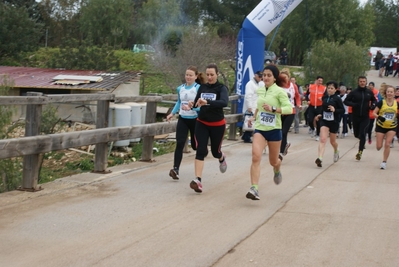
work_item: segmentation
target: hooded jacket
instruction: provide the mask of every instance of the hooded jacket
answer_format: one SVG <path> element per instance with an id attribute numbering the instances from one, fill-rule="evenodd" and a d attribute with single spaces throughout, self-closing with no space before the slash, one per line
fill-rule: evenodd
<path id="1" fill-rule="evenodd" d="M 374 95 L 372 91 L 366 87 L 357 87 L 355 90 L 351 91 L 351 92 L 346 98 L 344 101 L 344 104 L 352 107 L 352 112 L 353 116 L 362 117 L 369 117 L 369 110 L 375 108 L 376 104 L 377 103 Z"/>

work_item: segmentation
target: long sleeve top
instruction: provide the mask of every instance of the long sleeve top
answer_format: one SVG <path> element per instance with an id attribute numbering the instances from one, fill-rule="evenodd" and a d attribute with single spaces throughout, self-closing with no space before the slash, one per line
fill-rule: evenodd
<path id="1" fill-rule="evenodd" d="M 194 108 L 191 110 L 184 110 L 182 109 L 182 105 L 187 105 L 190 100 L 194 101 L 198 91 L 198 89 L 200 85 L 196 83 L 191 84 L 193 85 L 188 86 L 185 84 L 180 85 L 177 89 L 178 100 L 177 101 L 171 113 L 174 115 L 179 112 L 180 117 L 187 119 L 194 119 L 198 117 L 198 114 L 199 108 Z"/>
<path id="2" fill-rule="evenodd" d="M 289 99 L 285 90 L 275 84 L 267 88 L 263 87 L 258 88 L 257 92 L 258 96 L 257 105 L 255 127 L 255 129 L 263 131 L 268 131 L 282 128 L 281 115 L 282 114 L 292 114 L 293 109 Z M 265 103 L 271 106 L 274 106 L 281 109 L 281 114 L 268 111 L 267 111 L 262 107 Z"/>

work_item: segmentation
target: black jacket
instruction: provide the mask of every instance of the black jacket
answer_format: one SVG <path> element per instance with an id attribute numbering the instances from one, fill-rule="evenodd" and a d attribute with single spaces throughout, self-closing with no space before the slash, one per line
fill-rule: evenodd
<path id="1" fill-rule="evenodd" d="M 227 107 L 229 99 L 228 96 L 228 91 L 225 85 L 222 84 L 217 81 L 215 84 L 203 84 L 199 87 L 194 103 L 197 103 L 198 99 L 202 98 L 206 99 L 208 104 L 201 107 L 198 115 L 198 119 L 204 121 L 211 122 L 215 122 L 220 121 L 224 119 L 224 115 L 223 108 Z"/>
<path id="2" fill-rule="evenodd" d="M 331 96 L 327 95 L 329 94 L 324 94 L 322 98 L 322 108 L 323 112 L 331 112 L 328 107 L 331 106 L 333 106 L 335 110 L 334 113 L 334 121 L 338 123 L 339 123 L 340 119 L 340 115 L 345 113 L 345 109 L 343 103 L 339 95 L 334 94 Z"/>
<path id="3" fill-rule="evenodd" d="M 353 116 L 361 117 L 365 117 L 369 118 L 369 111 L 370 109 L 374 109 L 376 105 L 376 100 L 374 95 L 372 91 L 366 87 L 362 88 L 363 87 L 358 87 L 350 93 L 347 96 L 344 102 L 344 104 L 348 106 L 352 106 L 352 112 Z"/>

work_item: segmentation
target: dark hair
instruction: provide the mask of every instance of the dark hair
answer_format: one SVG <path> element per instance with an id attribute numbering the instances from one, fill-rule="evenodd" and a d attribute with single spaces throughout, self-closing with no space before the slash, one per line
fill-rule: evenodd
<path id="1" fill-rule="evenodd" d="M 287 79 L 282 75 L 280 75 L 280 72 L 277 66 L 273 64 L 270 64 L 266 66 L 265 65 L 264 70 L 269 70 L 272 72 L 273 76 L 276 80 L 275 84 L 276 83 L 279 87 L 287 87 L 288 83 L 289 82 L 285 80 Z"/>
<path id="2" fill-rule="evenodd" d="M 333 85 L 336 90 L 338 87 L 338 86 L 337 82 L 334 81 L 330 81 L 326 83 L 326 87 L 330 86 L 328 85 Z"/>
<path id="3" fill-rule="evenodd" d="M 369 82 L 369 85 L 372 85 L 374 88 L 375 84 L 374 82 L 373 82 Z"/>
<path id="4" fill-rule="evenodd" d="M 215 63 L 211 63 L 205 68 L 209 69 L 207 68 L 211 69 L 211 68 L 215 69 L 216 74 L 218 74 L 219 73 L 217 65 Z"/>
<path id="5" fill-rule="evenodd" d="M 202 72 L 198 72 L 198 68 L 195 66 L 192 65 L 190 66 L 185 70 L 190 70 L 194 72 L 195 74 L 196 76 L 197 74 L 197 79 L 194 81 L 199 84 L 204 84 L 206 83 L 206 79 L 203 73 Z"/>
<path id="6" fill-rule="evenodd" d="M 367 80 L 366 76 L 362 75 L 358 77 L 358 81 L 361 79 L 366 79 L 367 82 Z"/>
<path id="7" fill-rule="evenodd" d="M 316 79 L 317 80 L 321 78 L 321 79 L 325 79 L 321 76 L 317 76 Z"/>

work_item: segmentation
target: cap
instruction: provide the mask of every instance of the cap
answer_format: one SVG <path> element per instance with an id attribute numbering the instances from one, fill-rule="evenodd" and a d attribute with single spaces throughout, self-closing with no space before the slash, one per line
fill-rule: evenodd
<path id="1" fill-rule="evenodd" d="M 263 75 L 263 72 L 261 71 L 256 71 L 258 72 L 254 73 L 260 77 L 264 76 Z"/>

